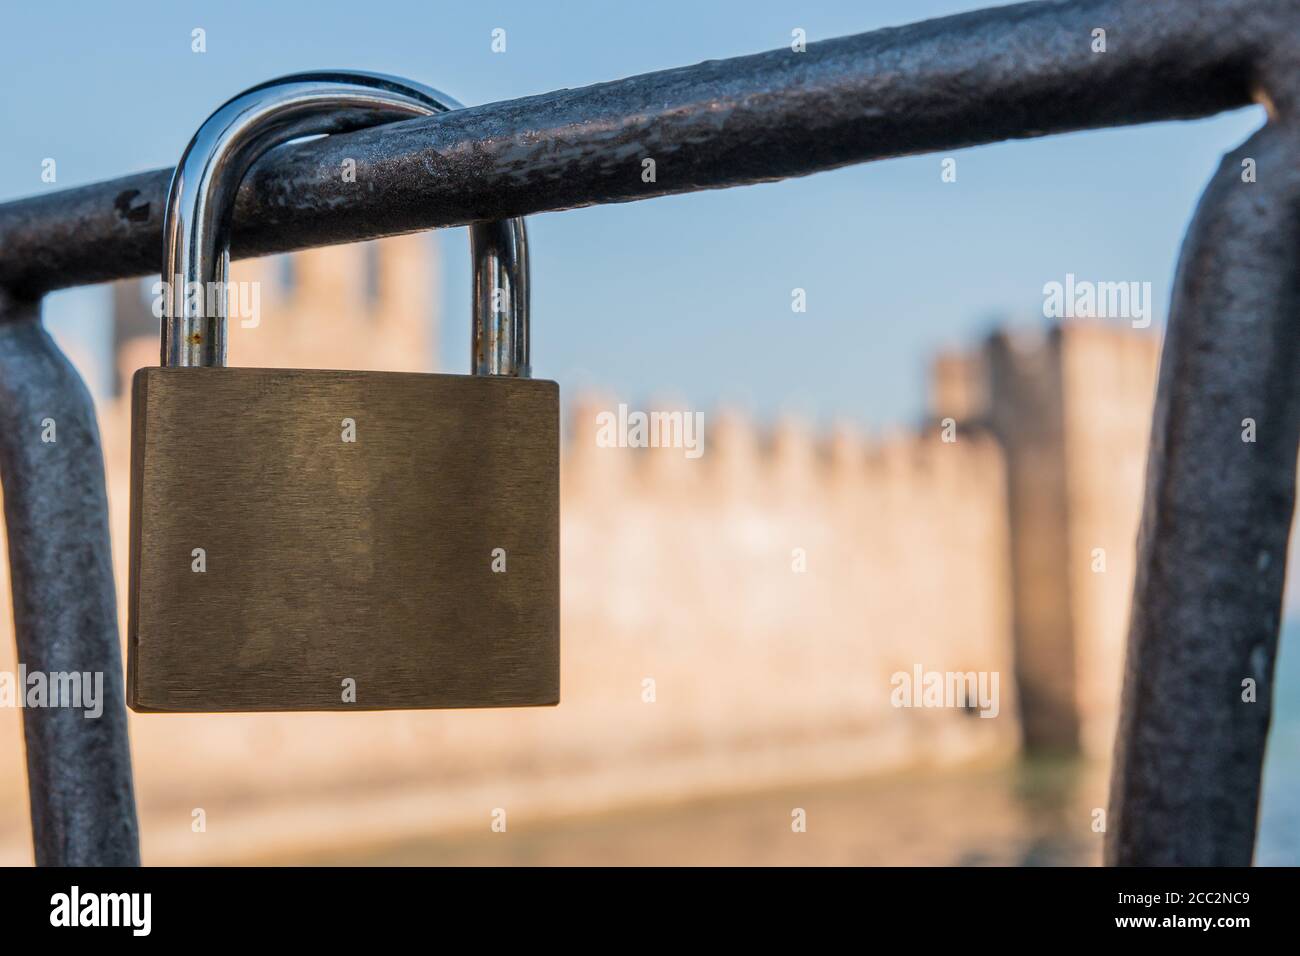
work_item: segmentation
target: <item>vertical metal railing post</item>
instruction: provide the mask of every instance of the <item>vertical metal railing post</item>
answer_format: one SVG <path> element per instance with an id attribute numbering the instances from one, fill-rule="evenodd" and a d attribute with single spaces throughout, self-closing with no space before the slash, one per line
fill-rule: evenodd
<path id="1" fill-rule="evenodd" d="M 139 865 L 139 855 L 102 453 L 93 402 L 81 378 L 41 325 L 38 302 L 10 300 L 0 288 L 0 478 L 3 484 L 18 663 L 28 672 L 102 674 L 102 714 L 90 718 L 83 707 L 25 707 L 23 717 L 35 855 L 37 865 Z"/>
<path id="2" fill-rule="evenodd" d="M 1300 163 L 1300 129 L 1274 116 L 1270 124 L 1223 160 L 1197 211 L 1181 252 L 1161 365 L 1151 441 L 1105 856 L 1110 865 L 1248 865 L 1252 859 L 1296 481 L 1297 442 L 1300 438 Z"/>

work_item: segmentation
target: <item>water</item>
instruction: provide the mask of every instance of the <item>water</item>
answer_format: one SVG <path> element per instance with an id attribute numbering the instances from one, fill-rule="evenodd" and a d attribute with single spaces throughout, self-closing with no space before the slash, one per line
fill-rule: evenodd
<path id="1" fill-rule="evenodd" d="M 1091 807 L 1104 802 L 1105 774 L 1076 764 L 1042 763 L 931 774 L 919 773 L 880 779 L 821 784 L 617 812 L 598 816 L 539 822 L 510 820 L 507 833 L 493 833 L 486 825 L 474 831 L 404 841 L 399 844 L 333 851 L 274 862 L 293 864 L 370 865 L 689 865 L 1096 865 L 1101 858 L 1101 834 L 1091 829 Z M 792 811 L 803 810 L 808 824 L 805 833 L 792 830 Z"/>
<path id="2" fill-rule="evenodd" d="M 1106 767 L 1078 762 L 1036 760 L 1015 764 L 804 786 L 619 811 L 597 816 L 545 821 L 511 820 L 507 833 L 494 833 L 486 826 L 475 831 L 417 837 L 398 844 L 323 851 L 276 863 L 411 865 L 1099 865 L 1103 836 L 1097 826 L 1099 811 L 1106 806 Z M 1285 627 L 1279 659 L 1273 723 L 1265 770 L 1256 860 L 1259 865 L 1300 865 L 1300 623 Z M 792 812 L 803 809 L 807 830 L 794 833 Z"/>
<path id="3" fill-rule="evenodd" d="M 1265 767 L 1256 860 L 1259 865 L 1300 865 L 1300 621 L 1292 621 L 1285 626 L 1281 637 L 1274 697 L 1274 712 Z"/>

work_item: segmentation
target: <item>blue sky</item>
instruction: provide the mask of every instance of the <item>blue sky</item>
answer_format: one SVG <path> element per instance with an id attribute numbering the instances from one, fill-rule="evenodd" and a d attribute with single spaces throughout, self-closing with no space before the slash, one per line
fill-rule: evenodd
<path id="1" fill-rule="evenodd" d="M 1066 275 L 1153 282 L 1158 322 L 1163 320 L 1178 245 L 1197 198 L 1219 157 L 1263 122 L 1258 110 L 1245 110 L 1210 120 L 1080 134 L 959 151 L 957 183 L 941 183 L 938 155 L 888 161 L 780 183 L 532 217 L 535 367 L 567 388 L 593 385 L 630 400 L 669 396 L 707 407 L 730 401 L 769 415 L 785 411 L 824 421 L 844 417 L 873 427 L 914 418 L 923 407 L 926 358 L 937 347 L 970 341 L 1001 315 L 1041 323 L 1042 284 Z M 174 164 L 190 134 L 212 108 L 240 89 L 278 74 L 323 66 L 374 69 L 424 80 L 470 104 L 499 100 L 787 45 L 792 28 L 803 27 L 813 41 L 980 7 L 956 0 L 660 2 L 654 4 L 355 2 L 198 4 L 173 2 L 93 3 L 6 4 L 0 26 L 0 57 L 6 79 L 0 92 L 0 200 Z M 463 229 L 437 234 L 445 253 L 443 365 L 453 372 L 467 351 L 468 259 Z M 47 311 L 58 334 L 104 340 L 103 292 L 89 290 L 52 298 Z M 41 184 L 41 159 L 57 158 L 58 185 Z M 191 53 L 189 32 L 198 25 L 207 31 L 207 53 Z M 794 287 L 807 289 L 808 312 L 792 314 L 789 298 Z M 507 29 L 507 53 L 489 49 L 494 27 Z"/>

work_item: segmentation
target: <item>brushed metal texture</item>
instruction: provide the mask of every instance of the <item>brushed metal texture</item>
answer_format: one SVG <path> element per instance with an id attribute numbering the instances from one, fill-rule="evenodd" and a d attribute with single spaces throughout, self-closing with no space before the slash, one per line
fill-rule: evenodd
<path id="1" fill-rule="evenodd" d="M 534 379 L 374 372 L 224 368 L 145 368 L 133 380 L 131 542 L 128 636 L 128 694 L 133 710 L 180 712 L 498 707 L 557 704 L 559 697 L 559 438 L 558 385 Z M 343 419 L 355 420 L 355 442 L 343 442 Z M 505 572 L 493 571 L 493 551 L 505 549 Z M 355 702 L 344 702 L 344 681 L 355 680 Z M 192 570 L 197 548 L 205 551 L 206 571 Z"/>

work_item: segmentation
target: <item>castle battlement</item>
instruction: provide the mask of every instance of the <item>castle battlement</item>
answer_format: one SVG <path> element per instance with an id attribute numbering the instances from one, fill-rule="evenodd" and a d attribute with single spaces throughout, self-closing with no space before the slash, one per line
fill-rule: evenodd
<path id="1" fill-rule="evenodd" d="M 943 440 L 939 424 L 911 430 L 894 428 L 876 437 L 844 422 L 823 430 L 791 417 L 769 424 L 759 423 L 735 408 L 702 412 L 704 424 L 702 450 L 696 459 L 677 447 L 602 447 L 599 440 L 601 415 L 613 415 L 621 403 L 588 393 L 571 400 L 566 417 L 563 463 L 565 481 L 589 493 L 598 487 L 627 484 L 649 491 L 667 486 L 729 491 L 741 495 L 860 493 L 895 482 L 901 487 L 924 487 L 958 492 L 973 482 L 988 486 L 1000 483 L 1000 445 L 987 429 L 960 427 L 951 442 Z M 691 414 L 699 411 L 663 406 L 658 411 Z"/>

